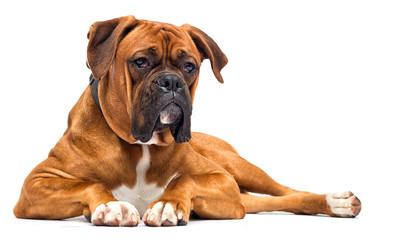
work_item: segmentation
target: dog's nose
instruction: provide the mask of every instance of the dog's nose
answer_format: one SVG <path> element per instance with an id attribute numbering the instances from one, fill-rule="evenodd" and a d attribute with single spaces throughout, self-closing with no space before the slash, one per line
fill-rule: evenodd
<path id="1" fill-rule="evenodd" d="M 157 81 L 158 85 L 162 88 L 170 92 L 170 91 L 174 91 L 174 92 L 182 88 L 184 86 L 180 77 L 174 74 L 166 74 L 161 76 L 160 76 Z"/>

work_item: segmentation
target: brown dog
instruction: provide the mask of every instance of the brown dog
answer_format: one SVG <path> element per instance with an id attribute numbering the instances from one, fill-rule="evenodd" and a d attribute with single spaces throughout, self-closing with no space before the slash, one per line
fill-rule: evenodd
<path id="1" fill-rule="evenodd" d="M 244 159 L 227 143 L 217 138 L 199 133 L 192 133 L 191 139 L 190 122 L 192 104 L 197 86 L 201 61 L 209 59 L 216 78 L 222 83 L 221 69 L 226 65 L 227 59 L 216 43 L 202 31 L 189 25 L 178 27 L 174 25 L 135 19 L 132 15 L 93 24 L 88 34 L 87 60 L 94 79 L 70 112 L 67 130 L 46 159 L 35 168 L 25 180 L 19 200 L 14 209 L 15 217 L 22 218 L 60 219 L 84 215 L 96 225 L 136 226 L 140 221 L 140 215 L 147 226 L 186 225 L 192 211 L 202 218 L 231 219 L 243 218 L 245 214 L 263 211 L 285 211 L 303 214 L 324 214 L 341 217 L 352 217 L 359 214 L 361 207 L 359 200 L 350 191 L 321 195 L 298 191 L 277 183 L 264 172 Z M 248 191 L 272 195 L 272 197 L 248 195 Z"/>

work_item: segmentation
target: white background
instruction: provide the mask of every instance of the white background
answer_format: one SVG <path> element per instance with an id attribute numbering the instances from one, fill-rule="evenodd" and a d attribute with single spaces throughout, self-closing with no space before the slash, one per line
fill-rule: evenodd
<path id="1" fill-rule="evenodd" d="M 121 1 L 102 1 L 3 1 L 0 5 L 1 34 L 0 39 L 0 113 L 1 165 L 0 170 L 1 208 L 0 227 L 3 235 L 36 239 L 105 238 L 202 238 L 214 235 L 225 238 L 273 238 L 343 239 L 367 237 L 381 239 L 396 239 L 397 193 L 396 163 L 398 158 L 398 6 L 397 1 L 336 0 L 332 1 L 215 1 Z M 228 221 L 191 221 L 187 227 L 165 228 L 107 228 L 93 227 L 81 218 L 64 221 L 19 220 L 14 218 L 12 211 L 24 179 L 31 169 L 44 159 L 66 129 L 68 113 L 88 84 L 89 71 L 85 65 L 87 40 L 86 35 L 91 23 L 131 14 L 138 18 L 167 22 L 177 25 L 188 23 L 203 30 L 214 39 L 229 58 L 229 63 L 222 72 L 226 84 L 219 84 L 212 74 L 208 61 L 202 65 L 200 82 L 196 96 L 192 121 L 192 130 L 208 133 L 226 139 L 246 158 L 263 169 L 279 182 L 297 189 L 321 193 L 350 190 L 357 194 L 363 203 L 363 211 L 357 219 L 345 219 L 273 213 L 249 214 L 244 220 Z"/>

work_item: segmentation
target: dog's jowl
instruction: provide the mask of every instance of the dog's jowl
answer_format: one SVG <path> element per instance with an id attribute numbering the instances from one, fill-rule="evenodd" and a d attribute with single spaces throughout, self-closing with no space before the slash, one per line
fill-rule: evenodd
<path id="1" fill-rule="evenodd" d="M 357 197 L 348 191 L 320 195 L 291 189 L 276 182 L 263 171 L 239 156 L 235 149 L 223 140 L 201 133 L 191 133 L 191 118 L 193 101 L 198 83 L 200 66 L 203 60 L 209 59 L 215 77 L 222 83 L 221 69 L 227 64 L 227 58 L 214 40 L 201 30 L 189 25 L 179 27 L 169 24 L 135 19 L 132 15 L 92 24 L 88 34 L 87 64 L 92 74 L 92 81 L 70 112 L 67 130 L 49 154 L 48 158 L 33 169 L 24 182 L 19 200 L 14 209 L 15 216 L 19 218 L 60 219 L 83 215 L 95 225 L 126 226 L 135 226 L 142 221 L 147 225 L 154 226 L 187 225 L 191 211 L 200 217 L 216 219 L 242 219 L 246 213 L 265 211 L 285 211 L 303 214 L 325 214 L 336 217 L 353 217 L 359 215 L 361 204 Z M 272 195 L 270 196 L 252 196 L 250 192 Z"/>

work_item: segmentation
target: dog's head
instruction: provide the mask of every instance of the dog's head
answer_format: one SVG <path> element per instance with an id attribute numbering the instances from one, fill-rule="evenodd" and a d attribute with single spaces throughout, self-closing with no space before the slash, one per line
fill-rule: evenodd
<path id="1" fill-rule="evenodd" d="M 135 19 L 132 15 L 92 24 L 88 36 L 87 62 L 95 79 L 101 78 L 98 90 L 100 103 L 103 114 L 108 124 L 117 135 L 129 143 L 133 143 L 138 140 L 144 143 L 152 139 L 154 131 L 161 135 L 161 142 L 166 143 L 173 137 L 177 143 L 186 142 L 191 138 L 190 121 L 192 110 L 192 104 L 198 82 L 200 64 L 205 59 L 209 59 L 214 73 L 219 82 L 223 82 L 220 72 L 228 60 L 213 39 L 197 28 L 187 25 L 179 27 L 169 24 Z"/>

